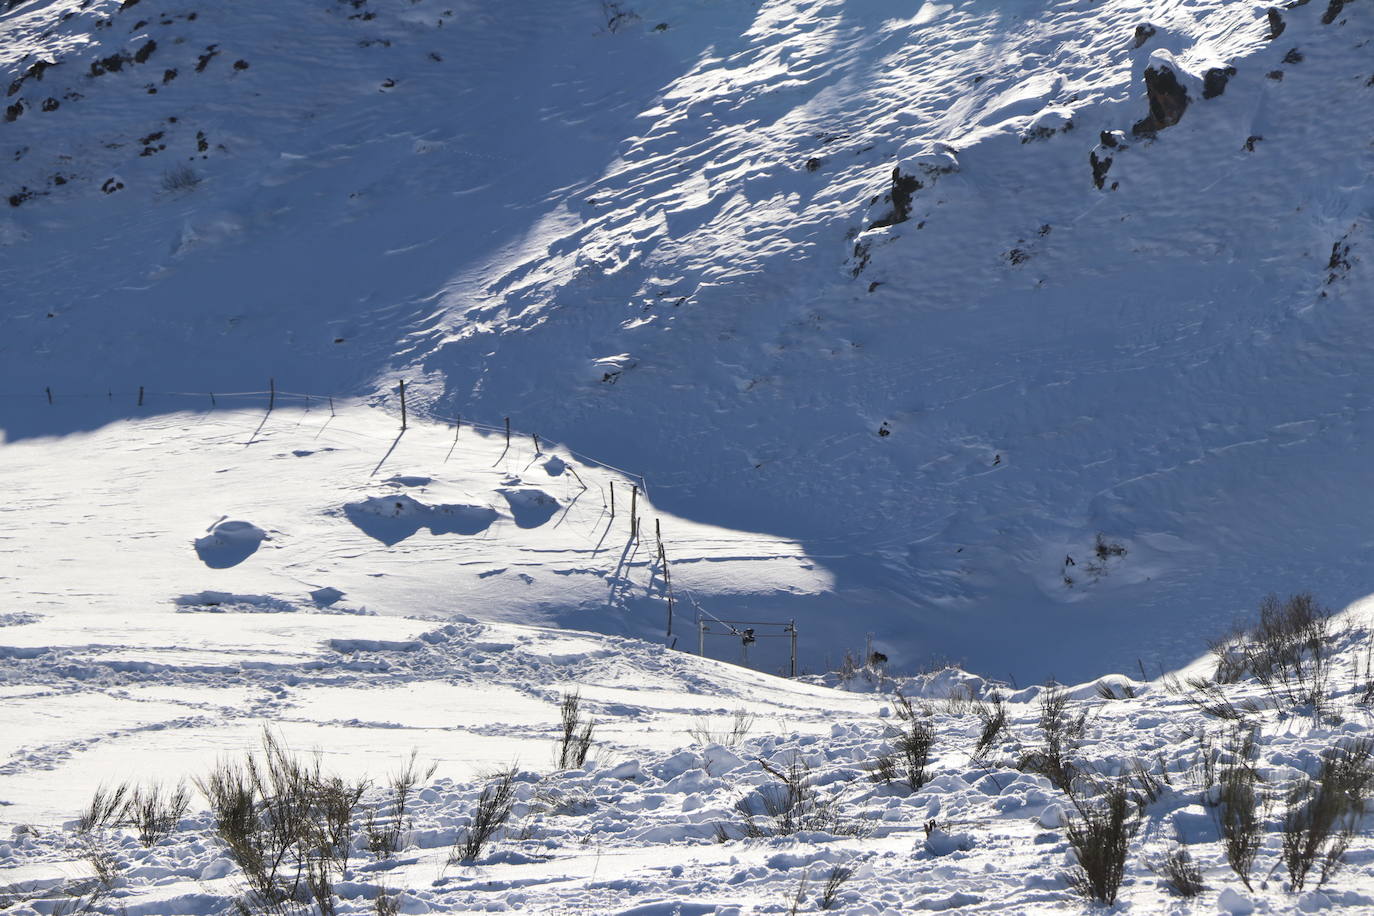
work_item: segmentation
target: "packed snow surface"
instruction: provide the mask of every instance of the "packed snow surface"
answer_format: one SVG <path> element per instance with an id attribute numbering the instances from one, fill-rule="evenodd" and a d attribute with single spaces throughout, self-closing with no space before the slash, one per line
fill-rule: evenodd
<path id="1" fill-rule="evenodd" d="M 0 0 L 0 822 L 0 909 L 19 914 L 559 912 L 625 914 L 1084 912 L 1070 835 L 1116 788 L 1129 794 L 1129 833 L 1117 912 L 1374 912 L 1374 851 L 1362 794 L 1373 785 L 1370 530 L 1370 224 L 1374 214 L 1374 24 L 1367 0 L 1273 7 L 1224 1 L 526 0 Z M 316 838 L 282 859 L 287 899 L 264 900 L 208 807 L 208 778 L 267 741 L 346 780 L 369 779 L 331 842 Z M 1345 612 L 1275 669 L 1232 642 L 1199 656 L 1264 594 L 1306 590 Z M 1341 794 L 1349 848 L 1299 880 L 1284 840 L 1344 759 L 1359 778 Z M 188 806 L 148 835 L 128 812 L 78 821 L 103 790 L 189 786 Z M 1245 777 L 1255 790 L 1253 862 L 1228 863 L 1225 780 Z M 472 857 L 460 848 L 504 777 L 510 813 Z M 561 709 L 575 694 L 591 754 L 568 760 Z M 1183 898 L 1161 874 L 1186 847 L 1201 893 Z M 392 785 L 414 751 L 418 775 L 403 813 Z M 900 758 L 932 738 L 920 773 Z M 331 883 L 312 898 L 297 866 Z"/>

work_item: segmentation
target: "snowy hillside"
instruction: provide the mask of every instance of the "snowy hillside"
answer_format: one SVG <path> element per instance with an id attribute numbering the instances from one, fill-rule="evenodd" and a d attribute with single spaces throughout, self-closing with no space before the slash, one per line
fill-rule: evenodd
<path id="1" fill-rule="evenodd" d="M 7 87 L 0 225 L 0 425 L 10 440 L 85 429 L 137 413 L 134 391 L 260 391 L 273 376 L 288 390 L 370 398 L 394 411 L 397 377 L 435 414 L 514 424 L 645 475 L 663 512 L 718 528 L 769 532 L 817 567 L 731 610 L 803 626 L 802 655 L 811 664 L 867 635 L 905 671 L 939 658 L 1031 680 L 1180 662 L 1266 591 L 1311 588 L 1338 604 L 1368 593 L 1368 486 L 1359 444 L 1369 431 L 1368 243 L 1374 127 L 1374 25 L 1366 2 L 1266 11 L 1244 3 L 932 3 L 826 0 L 461 3 L 450 0 L 235 2 L 25 0 L 0 13 L 0 65 Z M 586 626 L 619 632 L 616 616 Z"/>

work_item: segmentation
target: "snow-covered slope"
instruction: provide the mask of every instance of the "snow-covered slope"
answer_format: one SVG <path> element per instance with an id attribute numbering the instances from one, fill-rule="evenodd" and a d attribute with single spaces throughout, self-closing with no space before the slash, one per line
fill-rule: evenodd
<path id="1" fill-rule="evenodd" d="M 1271 589 L 1313 588 L 1338 603 L 1367 593 L 1366 476 L 1358 445 L 1368 430 L 1367 244 L 1374 113 L 1368 4 L 1311 4 L 1266 14 L 1250 4 L 800 2 L 641 2 L 614 20 L 596 3 L 453 4 L 439 0 L 220 4 L 28 1 L 3 14 L 0 63 L 12 81 L 3 184 L 12 204 L 0 219 L 4 426 L 11 439 L 88 427 L 135 411 L 133 391 L 261 390 L 269 376 L 295 391 L 371 397 L 394 408 L 397 376 L 438 413 L 514 423 L 645 475 L 664 511 L 714 526 L 769 533 L 797 543 L 828 579 L 764 595 L 741 611 L 770 620 L 797 617 L 815 637 L 801 646 L 811 662 L 868 634 L 901 667 L 943 657 L 1031 678 L 1186 659 L 1196 642 Z M 1149 71 L 1164 122 L 1179 114 L 1173 84 L 1189 99 L 1176 125 L 1147 124 Z M 119 391 L 114 407 L 78 396 Z"/>

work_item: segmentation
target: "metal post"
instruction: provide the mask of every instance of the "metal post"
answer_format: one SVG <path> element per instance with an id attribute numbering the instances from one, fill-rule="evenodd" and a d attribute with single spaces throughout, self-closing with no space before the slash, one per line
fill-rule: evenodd
<path id="1" fill-rule="evenodd" d="M 699 633 L 699 656 L 704 657 L 704 647 L 705 625 L 698 614 L 697 626 Z"/>
<path id="2" fill-rule="evenodd" d="M 505 441 L 507 449 L 509 448 L 511 434 L 510 421 L 510 417 L 505 417 Z"/>
<path id="3" fill-rule="evenodd" d="M 790 678 L 796 678 L 797 674 L 797 631 L 794 619 L 789 623 L 790 639 Z"/>
<path id="4" fill-rule="evenodd" d="M 53 396 L 52 391 L 50 387 L 45 387 L 47 398 L 49 405 L 53 405 Z"/>
<path id="5" fill-rule="evenodd" d="M 535 450 L 536 456 L 542 455 L 542 450 L 541 452 L 539 438 L 537 434 L 532 434 L 532 437 Z"/>
<path id="6" fill-rule="evenodd" d="M 141 407 L 144 403 L 144 386 L 140 386 L 139 390 L 137 406 Z"/>
<path id="7" fill-rule="evenodd" d="M 613 520 L 615 516 L 615 495 L 614 482 L 613 479 L 610 483 L 610 515 Z"/>
<path id="8" fill-rule="evenodd" d="M 401 429 L 403 433 L 407 428 L 407 409 L 405 391 L 405 382 L 402 378 L 399 383 L 401 407 L 401 414 L 402 424 Z"/>
<path id="9" fill-rule="evenodd" d="M 217 402 L 215 396 L 211 391 L 210 396 L 212 403 L 212 409 L 217 407 Z"/>
<path id="10" fill-rule="evenodd" d="M 269 392 L 270 390 L 268 411 L 269 413 L 274 409 L 275 399 L 275 382 L 274 378 L 270 378 L 269 381 Z"/>

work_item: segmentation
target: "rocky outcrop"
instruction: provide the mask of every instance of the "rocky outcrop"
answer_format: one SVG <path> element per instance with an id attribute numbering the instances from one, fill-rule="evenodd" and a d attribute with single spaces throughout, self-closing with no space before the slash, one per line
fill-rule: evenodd
<path id="1" fill-rule="evenodd" d="M 892 186 L 888 196 L 892 204 L 892 210 L 885 216 L 874 222 L 870 228 L 880 228 L 895 225 L 906 221 L 910 216 L 914 194 L 925 186 L 920 180 L 913 176 L 904 174 L 900 167 L 895 167 L 892 174 Z"/>
<path id="2" fill-rule="evenodd" d="M 1131 130 L 1136 137 L 1153 137 L 1158 131 L 1176 124 L 1181 119 L 1190 101 L 1186 90 L 1173 69 L 1164 64 L 1157 64 L 1146 68 L 1144 78 L 1149 106 L 1149 115 L 1135 124 Z"/>

